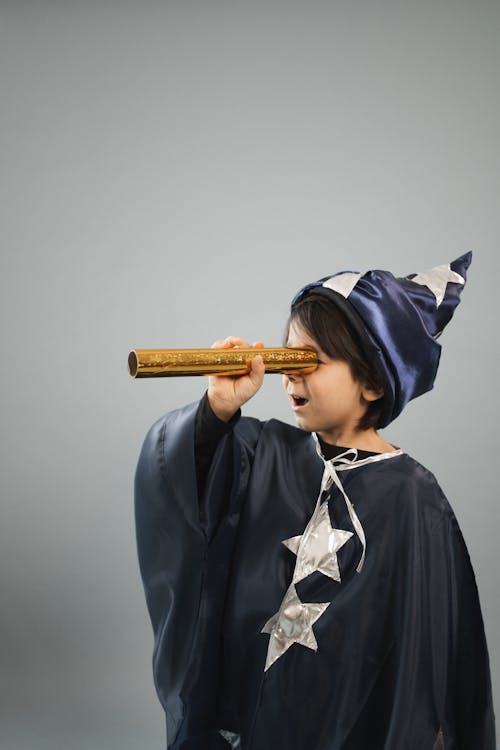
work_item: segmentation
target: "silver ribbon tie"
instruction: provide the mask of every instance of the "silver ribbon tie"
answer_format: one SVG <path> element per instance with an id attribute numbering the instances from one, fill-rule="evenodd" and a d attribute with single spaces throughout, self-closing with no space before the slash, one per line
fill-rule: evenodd
<path id="1" fill-rule="evenodd" d="M 340 470 L 350 467 L 352 463 L 357 461 L 358 452 L 357 449 L 352 448 L 327 461 L 323 459 L 324 463 L 324 470 L 318 504 L 324 491 L 328 491 L 333 483 L 339 489 L 344 499 L 352 525 L 362 545 L 362 554 L 356 569 L 358 573 L 362 570 L 366 554 L 366 540 L 364 530 L 351 502 L 338 476 L 336 466 Z M 319 453 L 322 458 L 318 442 L 316 446 Z"/>

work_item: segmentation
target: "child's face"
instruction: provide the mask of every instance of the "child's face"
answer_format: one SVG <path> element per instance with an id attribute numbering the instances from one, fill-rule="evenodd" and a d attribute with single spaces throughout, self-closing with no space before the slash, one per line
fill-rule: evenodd
<path id="1" fill-rule="evenodd" d="M 289 331 L 287 345 L 292 347 L 309 348 L 318 354 L 318 366 L 314 371 L 307 374 L 295 373 L 283 376 L 283 384 L 292 406 L 298 427 L 306 431 L 315 432 L 326 442 L 333 444 L 346 445 L 356 430 L 357 423 L 367 409 L 366 401 L 374 400 L 380 396 L 367 389 L 353 377 L 350 365 L 342 360 L 334 360 L 321 351 L 320 347 L 299 324 L 292 322 Z"/>

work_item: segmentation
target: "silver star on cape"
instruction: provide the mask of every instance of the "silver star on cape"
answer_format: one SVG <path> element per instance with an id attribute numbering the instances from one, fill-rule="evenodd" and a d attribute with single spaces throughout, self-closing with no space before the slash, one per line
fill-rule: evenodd
<path id="1" fill-rule="evenodd" d="M 459 274 L 451 270 L 450 264 L 445 264 L 436 267 L 426 272 L 420 273 L 414 276 L 409 280 L 421 285 L 427 286 L 434 295 L 436 299 L 436 306 L 438 309 L 444 298 L 448 282 L 458 283 L 464 285 L 466 280 Z"/>
<path id="2" fill-rule="evenodd" d="M 320 572 L 336 581 L 341 582 L 337 552 L 353 535 L 351 532 L 333 528 L 331 524 L 328 507 L 328 502 L 323 502 L 316 510 L 308 524 L 304 534 L 287 539 L 281 542 L 297 555 L 297 559 L 292 583 L 296 583 L 315 571 Z"/>
<path id="3" fill-rule="evenodd" d="M 302 603 L 298 597 L 295 587 L 292 583 L 286 593 L 279 610 L 266 622 L 261 632 L 270 634 L 270 637 L 265 667 L 265 671 L 295 643 L 301 644 L 312 650 L 317 651 L 318 645 L 311 626 L 319 619 L 330 603 Z"/>

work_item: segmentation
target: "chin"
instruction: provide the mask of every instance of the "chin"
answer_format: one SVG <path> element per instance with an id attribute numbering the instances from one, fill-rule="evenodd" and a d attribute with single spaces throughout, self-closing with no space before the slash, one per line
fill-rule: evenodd
<path id="1" fill-rule="evenodd" d="M 315 426 L 311 422 L 306 419 L 302 418 L 299 416 L 295 416 L 296 426 L 300 429 L 307 432 L 313 432 L 316 430 Z"/>

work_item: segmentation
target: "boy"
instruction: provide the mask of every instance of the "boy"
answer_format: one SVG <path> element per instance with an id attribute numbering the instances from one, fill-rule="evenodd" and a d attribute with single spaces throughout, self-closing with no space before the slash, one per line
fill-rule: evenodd
<path id="1" fill-rule="evenodd" d="M 458 304 L 471 253 L 428 273 L 397 279 L 388 272 L 340 273 L 305 286 L 293 300 L 286 345 L 312 348 L 318 353 L 319 365 L 313 373 L 284 375 L 284 383 L 299 429 L 279 422 L 240 418 L 239 408 L 261 387 L 265 369 L 257 354 L 248 375 L 237 378 L 212 377 L 204 399 L 158 420 L 146 437 L 136 473 L 136 504 L 139 559 L 155 636 L 154 671 L 158 695 L 166 711 L 168 748 L 187 750 L 234 747 L 244 750 L 473 750 L 494 750 L 495 742 L 487 650 L 474 576 L 456 520 L 433 475 L 399 449 L 386 442 L 376 431 L 396 418 L 408 401 L 433 387 L 441 349 L 436 340 Z M 214 346 L 244 346 L 245 341 L 231 336 Z"/>

